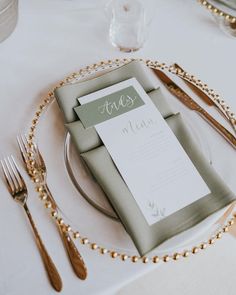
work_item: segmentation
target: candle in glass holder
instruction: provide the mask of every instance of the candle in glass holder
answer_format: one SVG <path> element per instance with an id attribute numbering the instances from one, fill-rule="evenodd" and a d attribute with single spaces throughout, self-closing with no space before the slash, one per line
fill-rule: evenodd
<path id="1" fill-rule="evenodd" d="M 145 10 L 142 3 L 137 0 L 113 0 L 110 4 L 111 13 L 110 32 L 110 39 L 112 44 L 117 47 L 122 51 L 128 52 L 135 51 L 141 48 L 145 42 L 146 36 L 146 31 Z"/>

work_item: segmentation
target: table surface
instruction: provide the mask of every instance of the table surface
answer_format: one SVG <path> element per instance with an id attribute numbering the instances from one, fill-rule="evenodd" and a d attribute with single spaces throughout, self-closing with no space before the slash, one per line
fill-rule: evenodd
<path id="1" fill-rule="evenodd" d="M 104 10 L 105 1 L 47 0 L 20 0 L 19 21 L 14 33 L 0 45 L 0 95 L 1 99 L 0 118 L 0 157 L 13 154 L 20 159 L 15 140 L 16 135 L 21 132 L 26 132 L 41 97 L 58 81 L 68 74 L 77 70 L 85 65 L 108 59 L 124 57 L 141 57 L 169 63 L 177 62 L 189 71 L 199 77 L 222 95 L 233 109 L 236 110 L 235 72 L 236 64 L 235 54 L 236 50 L 236 41 L 220 31 L 209 14 L 194 1 L 181 0 L 155 1 L 155 16 L 149 28 L 149 37 L 143 49 L 131 55 L 122 53 L 110 45 L 108 38 L 108 23 Z M 236 260 L 235 239 L 228 235 L 212 248 L 187 260 L 158 266 L 126 263 L 112 260 L 108 257 L 103 257 L 83 247 L 80 250 L 87 263 L 89 271 L 89 279 L 83 282 L 76 278 L 66 260 L 66 255 L 54 226 L 49 220 L 42 205 L 35 196 L 30 199 L 30 205 L 41 234 L 61 274 L 64 284 L 63 294 L 115 294 L 125 285 L 139 278 L 135 283 L 121 290 L 119 294 L 156 294 L 157 289 L 160 294 L 169 294 L 174 291 L 178 294 L 199 294 L 200 291 L 209 294 L 225 294 L 230 295 L 235 293 L 234 283 Z M 52 294 L 53 292 L 42 269 L 42 264 L 31 233 L 20 207 L 11 200 L 0 176 L 0 229 L 1 235 L 0 258 L 0 295 L 17 294 Z M 232 190 L 236 192 L 235 174 L 236 170 L 236 162 L 235 151 L 203 121 L 197 121 L 201 130 L 209 145 L 214 166 Z M 29 181 L 29 188 L 33 188 Z"/>

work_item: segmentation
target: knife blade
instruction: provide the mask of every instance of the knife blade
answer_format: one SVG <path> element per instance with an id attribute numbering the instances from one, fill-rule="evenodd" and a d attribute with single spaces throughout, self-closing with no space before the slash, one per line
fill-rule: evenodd
<path id="1" fill-rule="evenodd" d="M 184 79 L 184 80 L 189 87 L 203 100 L 206 104 L 210 106 L 214 106 L 215 104 L 213 100 L 208 97 L 208 95 L 207 95 L 201 90 L 193 84 L 187 80 Z M 177 69 L 178 69 L 183 72 L 184 72 L 183 68 L 181 67 L 176 63 L 174 63 L 173 66 Z"/>
<path id="2" fill-rule="evenodd" d="M 155 69 L 153 68 L 152 70 L 163 83 L 168 90 L 180 101 L 187 107 L 191 110 L 196 112 L 204 119 L 221 135 L 236 149 L 236 140 L 235 136 L 222 125 L 215 119 L 205 110 L 195 101 L 182 89 L 163 72 L 161 70 Z"/>

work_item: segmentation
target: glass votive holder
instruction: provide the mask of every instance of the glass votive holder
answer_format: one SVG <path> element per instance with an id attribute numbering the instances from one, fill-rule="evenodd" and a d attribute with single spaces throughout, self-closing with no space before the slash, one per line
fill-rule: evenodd
<path id="1" fill-rule="evenodd" d="M 109 34 L 110 40 L 113 46 L 118 47 L 121 51 L 130 52 L 135 51 L 141 48 L 146 40 L 147 28 L 145 8 L 143 4 L 137 0 L 113 0 L 109 3 L 110 15 L 110 23 Z"/>
<path id="2" fill-rule="evenodd" d="M 15 27 L 17 22 L 18 16 L 18 0 L 0 0 L 0 42 L 4 40 L 11 34 Z"/>

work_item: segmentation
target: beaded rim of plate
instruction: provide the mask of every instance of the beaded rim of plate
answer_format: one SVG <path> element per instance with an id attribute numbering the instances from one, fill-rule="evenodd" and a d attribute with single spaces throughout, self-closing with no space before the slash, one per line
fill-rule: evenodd
<path id="1" fill-rule="evenodd" d="M 54 95 L 54 90 L 62 86 L 76 81 L 100 69 L 104 69 L 108 67 L 112 68 L 115 66 L 119 67 L 120 66 L 134 60 L 138 60 L 145 63 L 148 67 L 162 69 L 181 77 L 183 77 L 200 88 L 211 97 L 213 101 L 217 104 L 219 108 L 229 116 L 229 120 L 236 126 L 236 119 L 235 114 L 231 111 L 229 106 L 220 97 L 214 90 L 209 88 L 209 87 L 194 76 L 189 74 L 185 71 L 176 69 L 174 66 L 169 66 L 164 63 L 160 63 L 155 61 L 131 58 L 124 58 L 99 62 L 83 68 L 67 77 L 56 85 L 43 99 L 34 115 L 28 136 L 28 141 L 29 149 L 27 153 L 29 160 L 27 164 L 33 176 L 32 180 L 35 184 L 35 189 L 44 205 L 46 209 L 48 209 L 53 220 L 61 226 L 62 230 L 68 232 L 75 240 L 79 239 L 82 245 L 86 245 L 92 250 L 96 251 L 102 255 L 107 254 L 114 259 L 119 257 L 123 261 L 129 261 L 135 263 L 139 261 L 145 264 L 149 262 L 156 263 L 160 261 L 167 262 L 172 260 L 176 261 L 182 257 L 186 258 L 192 254 L 196 254 L 201 250 L 203 250 L 214 243 L 221 238 L 223 234 L 228 232 L 230 227 L 236 222 L 236 212 L 232 213 L 223 226 L 216 231 L 208 240 L 181 252 L 176 252 L 172 254 L 167 254 L 159 256 L 147 256 L 129 255 L 124 253 L 120 253 L 112 249 L 107 249 L 90 240 L 86 237 L 80 235 L 79 231 L 74 230 L 69 224 L 66 224 L 59 212 L 53 209 L 51 204 L 48 199 L 41 172 L 36 169 L 34 158 L 34 144 L 35 132 L 41 116 L 46 109 L 55 98 Z"/>
<path id="2" fill-rule="evenodd" d="M 231 15 L 231 14 L 226 13 L 212 4 L 205 0 L 198 0 L 198 2 L 211 12 L 211 13 L 215 15 L 223 18 L 227 21 L 232 24 L 235 24 L 236 22 L 236 17 Z"/>

